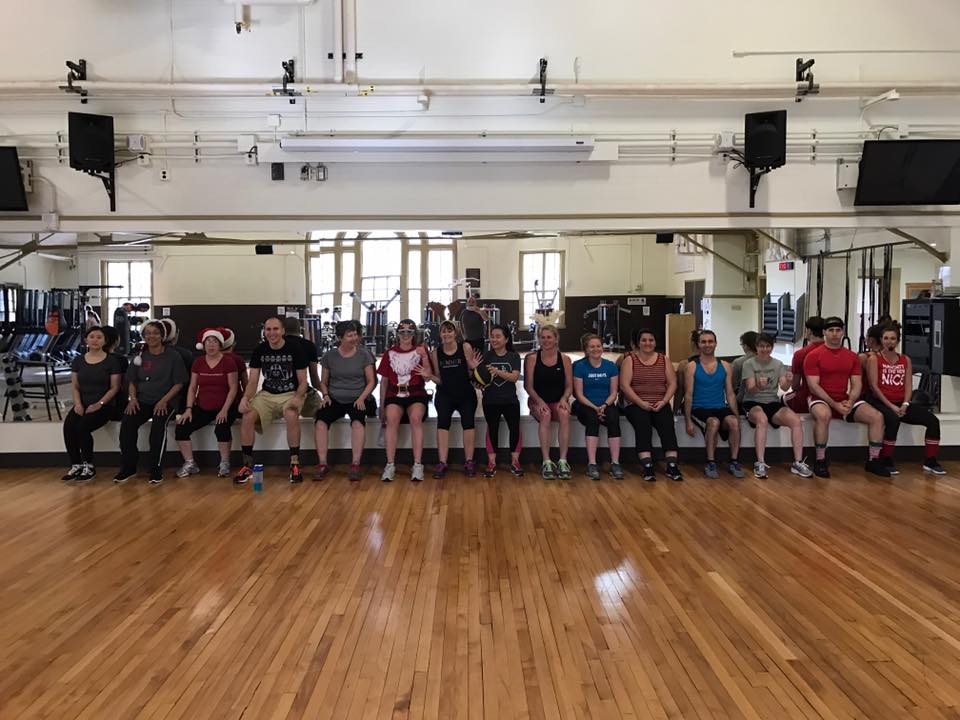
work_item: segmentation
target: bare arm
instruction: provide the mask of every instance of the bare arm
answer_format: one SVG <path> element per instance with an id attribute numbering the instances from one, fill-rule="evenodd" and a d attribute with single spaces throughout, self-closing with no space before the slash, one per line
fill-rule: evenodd
<path id="1" fill-rule="evenodd" d="M 526 356 L 524 363 L 524 388 L 531 400 L 538 405 L 543 402 L 539 395 L 536 392 L 534 388 L 534 375 L 536 359 L 536 354 L 532 352 Z"/>
<path id="2" fill-rule="evenodd" d="M 320 384 L 319 382 L 318 390 L 324 398 L 327 398 L 329 394 L 329 381 L 330 373 L 329 368 L 323 366 L 321 373 Z"/>
<path id="3" fill-rule="evenodd" d="M 876 355 L 870 355 L 867 361 L 866 373 L 867 377 L 867 384 L 874 396 L 886 405 L 895 411 L 899 408 L 889 401 L 880 389 L 878 381 L 878 374 L 879 364 Z"/>
<path id="4" fill-rule="evenodd" d="M 688 362 L 684 372 L 684 412 L 685 420 L 688 426 L 692 424 L 692 402 L 694 387 L 694 376 L 696 368 L 696 363 Z"/>
<path id="5" fill-rule="evenodd" d="M 574 395 L 579 403 L 589 408 L 596 409 L 596 406 L 587 399 L 583 393 L 583 378 L 575 377 L 573 382 L 574 388 Z"/>
<path id="6" fill-rule="evenodd" d="M 196 398 L 198 383 L 198 374 L 191 372 L 186 401 L 186 410 L 190 411 Z"/>
<path id="7" fill-rule="evenodd" d="M 910 403 L 912 396 L 912 385 L 913 379 L 912 361 L 908 356 L 904 356 L 906 359 L 906 372 L 904 380 L 904 403 L 906 404 Z"/>
<path id="8" fill-rule="evenodd" d="M 308 373 L 306 368 L 302 369 L 298 369 L 296 372 L 298 382 L 298 386 L 295 395 L 296 399 L 301 402 L 305 396 L 307 387 L 308 387 L 307 378 Z"/>
<path id="9" fill-rule="evenodd" d="M 248 402 L 256 393 L 260 377 L 260 368 L 250 368 L 248 372 L 248 381 L 245 387 L 244 394 L 242 400 Z"/>
<path id="10" fill-rule="evenodd" d="M 560 402 L 563 404 L 567 404 L 573 394 L 573 385 L 572 362 L 566 354 L 560 353 L 563 362 L 564 370 L 565 382 L 563 395 Z"/>
<path id="11" fill-rule="evenodd" d="M 71 383 L 72 395 L 75 407 L 80 405 L 82 408 L 82 403 L 79 386 L 78 372 L 74 371 L 71 374 Z"/>
<path id="12" fill-rule="evenodd" d="M 847 402 L 852 406 L 859 398 L 862 392 L 863 385 L 861 376 L 857 375 L 850 376 L 850 387 Z"/>
<path id="13" fill-rule="evenodd" d="M 311 386 L 318 389 L 321 383 L 320 380 L 320 376 L 318 370 L 318 362 L 309 362 L 309 374 Z"/>
<path id="14" fill-rule="evenodd" d="M 605 401 L 605 406 L 611 406 L 615 404 L 618 392 L 618 376 L 610 376 L 609 393 Z"/>
<path id="15" fill-rule="evenodd" d="M 667 387 L 663 398 L 661 407 L 668 406 L 671 402 L 676 392 L 678 383 L 677 376 L 669 357 L 664 354 L 665 374 Z"/>
<path id="16" fill-rule="evenodd" d="M 644 403 L 633 390 L 631 385 L 632 381 L 632 362 L 623 362 L 620 367 L 619 384 L 620 392 L 626 400 L 633 404 L 643 408 Z"/>
<path id="17" fill-rule="evenodd" d="M 725 371 L 726 369 L 725 386 L 726 394 L 728 405 L 734 414 L 734 416 L 738 414 L 736 393 L 733 388 L 732 370 L 730 365 L 727 361 L 722 361 Z"/>

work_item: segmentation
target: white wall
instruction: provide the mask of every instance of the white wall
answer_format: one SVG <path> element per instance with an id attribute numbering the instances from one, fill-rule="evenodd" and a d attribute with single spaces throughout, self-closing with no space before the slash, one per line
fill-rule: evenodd
<path id="1" fill-rule="evenodd" d="M 0 283 L 18 284 L 25 288 L 32 289 L 42 289 L 56 287 L 64 287 L 59 281 L 64 279 L 61 263 L 33 255 L 27 257 L 0 271 Z M 0 251 L 0 256 L 7 255 L 9 251 Z M 2 260 L 0 265 L 5 264 L 8 260 Z"/>
<path id="2" fill-rule="evenodd" d="M 636 294 L 682 296 L 684 280 L 704 278 L 704 260 L 698 256 L 694 272 L 677 274 L 674 270 L 675 246 L 656 243 L 653 235 L 589 236 L 562 235 L 558 237 L 512 239 L 460 239 L 457 244 L 458 276 L 462 278 L 467 268 L 480 267 L 483 295 L 493 298 L 516 298 L 519 294 L 520 251 L 563 250 L 566 258 L 566 295 L 575 296 Z"/>
<path id="3" fill-rule="evenodd" d="M 575 59 L 579 58 L 579 79 L 791 80 L 794 57 L 733 59 L 733 49 L 818 48 L 954 48 L 954 31 L 960 22 L 960 7 L 940 0 L 917 0 L 909 5 L 889 0 L 807 0 L 801 12 L 790 12 L 783 3 L 751 5 L 748 11 L 736 0 L 690 0 L 675 4 L 610 0 L 598 6 L 570 0 L 535 0 L 520 4 L 497 0 L 480 6 L 412 0 L 403 3 L 369 0 L 358 4 L 357 49 L 364 53 L 358 72 L 365 78 L 511 78 L 527 80 L 536 73 L 538 57 L 548 57 L 551 77 L 573 79 Z M 98 0 L 18 2 L 0 32 L 0 78 L 11 79 L 63 76 L 63 58 L 87 57 L 98 77 L 164 79 L 261 77 L 279 79 L 280 60 L 294 55 L 309 78 L 331 77 L 333 64 L 325 55 L 332 49 L 331 2 L 321 0 L 303 12 L 303 47 L 300 41 L 300 14 L 297 9 L 254 7 L 254 31 L 235 35 L 232 7 L 213 0 L 175 0 L 171 2 L 109 3 Z M 825 80 L 841 78 L 910 77 L 921 71 L 928 77 L 956 77 L 948 56 L 843 56 L 822 57 L 816 68 Z"/>

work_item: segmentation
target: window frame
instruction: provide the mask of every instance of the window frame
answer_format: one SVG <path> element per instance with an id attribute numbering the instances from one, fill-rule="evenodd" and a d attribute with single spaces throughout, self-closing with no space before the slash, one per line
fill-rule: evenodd
<path id="1" fill-rule="evenodd" d="M 565 300 L 566 254 L 564 249 L 547 248 L 539 249 L 520 250 L 518 259 L 519 299 L 520 327 L 525 327 L 531 322 L 525 314 L 524 261 L 526 255 L 540 255 L 555 254 L 559 255 L 560 267 L 559 285 L 555 309 L 561 312 L 558 327 L 564 329 L 566 325 Z M 543 273 L 543 263 L 541 263 L 541 277 Z"/>
<path id="2" fill-rule="evenodd" d="M 132 298 L 147 298 L 140 301 L 149 303 L 151 309 L 150 314 L 155 317 L 161 316 L 154 303 L 154 266 L 153 259 L 140 257 L 134 259 L 116 258 L 103 258 L 100 262 L 100 270 L 101 284 L 109 285 L 109 265 L 114 264 L 123 264 L 127 266 L 127 287 L 131 290 L 131 263 L 145 263 L 149 266 L 150 290 L 148 295 L 129 295 L 123 300 L 132 300 Z M 103 288 L 100 300 L 100 314 L 103 324 L 112 324 L 112 313 L 109 309 L 111 299 L 120 299 L 120 295 L 116 297 L 110 295 L 111 288 Z"/>

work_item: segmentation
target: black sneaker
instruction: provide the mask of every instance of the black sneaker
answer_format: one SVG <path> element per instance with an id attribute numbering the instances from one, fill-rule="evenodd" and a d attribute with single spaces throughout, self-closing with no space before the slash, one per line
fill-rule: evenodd
<path id="1" fill-rule="evenodd" d="M 511 463 L 510 472 L 515 476 L 524 476 L 524 470 L 522 466 L 518 463 Z"/>
<path id="2" fill-rule="evenodd" d="M 869 460 L 865 463 L 865 470 L 875 475 L 882 477 L 891 477 L 891 472 L 880 458 Z"/>
<path id="3" fill-rule="evenodd" d="M 234 477 L 233 482 L 238 485 L 245 484 L 253 478 L 253 470 L 245 464 Z"/>
<path id="4" fill-rule="evenodd" d="M 72 465 L 66 474 L 62 476 L 62 480 L 66 482 L 77 480 L 81 474 L 83 470 L 84 465 L 81 463 Z"/>
<path id="5" fill-rule="evenodd" d="M 290 465 L 289 476 L 289 482 L 292 484 L 297 484 L 303 481 L 300 465 L 296 463 Z"/>
<path id="6" fill-rule="evenodd" d="M 79 482 L 87 482 L 93 479 L 96 475 L 95 467 L 89 463 L 83 463 L 83 469 L 76 479 Z"/>
<path id="7" fill-rule="evenodd" d="M 652 463 L 643 463 L 641 467 L 641 471 L 643 480 L 650 482 L 656 481 L 656 477 L 654 468 L 654 464 Z"/>
<path id="8" fill-rule="evenodd" d="M 163 481 L 162 472 L 160 468 L 156 467 L 151 470 L 149 480 L 150 485 L 160 485 Z"/>
<path id="9" fill-rule="evenodd" d="M 125 469 L 121 468 L 114 477 L 113 480 L 115 483 L 120 484 L 124 483 L 136 474 L 136 470 Z"/>
<path id="10" fill-rule="evenodd" d="M 922 467 L 923 471 L 936 475 L 946 475 L 946 470 L 941 466 L 936 458 L 929 458 L 924 461 Z"/>
<path id="11" fill-rule="evenodd" d="M 826 460 L 818 460 L 820 459 L 814 461 L 813 470 L 814 474 L 818 477 L 825 478 L 830 478 L 831 476 L 828 464 Z"/>
<path id="12" fill-rule="evenodd" d="M 666 465 L 666 474 L 669 479 L 673 481 L 682 481 L 683 479 L 678 463 L 668 461 Z"/>
<path id="13" fill-rule="evenodd" d="M 887 458 L 882 458 L 882 462 L 892 476 L 900 474 L 896 467 L 892 457 L 885 457 Z"/>

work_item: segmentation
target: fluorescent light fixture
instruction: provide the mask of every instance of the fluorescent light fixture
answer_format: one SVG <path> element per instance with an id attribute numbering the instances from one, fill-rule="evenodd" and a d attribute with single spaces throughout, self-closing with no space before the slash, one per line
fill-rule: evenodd
<path id="1" fill-rule="evenodd" d="M 279 143 L 281 149 L 288 152 L 378 152 L 453 153 L 457 152 L 470 153 L 555 153 L 588 154 L 594 149 L 594 138 L 570 136 L 555 138 L 533 137 L 437 138 L 422 137 L 392 138 L 342 138 L 320 137 L 290 137 L 281 139 Z"/>

